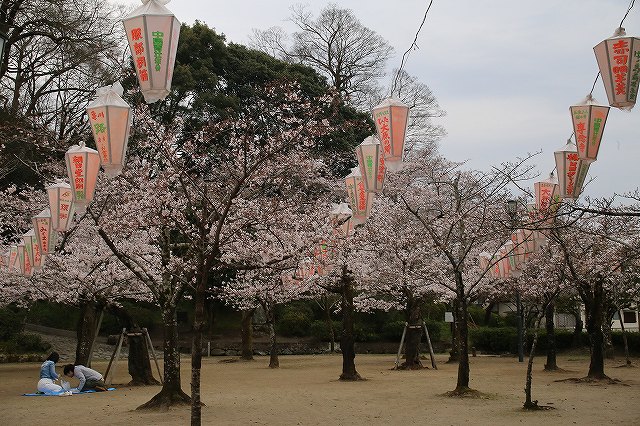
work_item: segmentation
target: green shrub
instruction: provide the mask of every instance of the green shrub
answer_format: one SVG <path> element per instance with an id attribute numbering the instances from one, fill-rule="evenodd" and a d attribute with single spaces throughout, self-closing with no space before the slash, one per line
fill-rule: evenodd
<path id="1" fill-rule="evenodd" d="M 438 342 L 442 341 L 443 332 L 443 328 L 447 327 L 447 323 L 441 321 L 429 320 L 425 320 L 429 333 L 432 343 Z"/>
<path id="2" fill-rule="evenodd" d="M 354 338 L 356 342 L 367 342 L 376 341 L 380 340 L 380 336 L 370 324 L 356 323 L 354 326 Z"/>
<path id="3" fill-rule="evenodd" d="M 399 321 L 393 321 L 388 323 L 383 326 L 381 332 L 381 336 L 384 340 L 391 341 L 400 341 L 405 325 L 405 321 L 397 320 Z"/>
<path id="4" fill-rule="evenodd" d="M 331 341 L 330 331 L 326 321 L 322 320 L 316 320 L 311 323 L 310 332 L 312 336 L 322 341 Z M 340 339 L 340 337 L 342 330 L 342 325 L 340 321 L 332 321 L 334 333 L 334 337 L 336 341 Z"/>
<path id="5" fill-rule="evenodd" d="M 501 353 L 508 352 L 513 353 L 516 351 L 517 343 L 517 329 L 510 327 L 502 327 L 498 328 L 486 327 L 471 328 L 469 333 L 470 345 L 479 350 L 486 351 L 493 353 Z"/>
<path id="6" fill-rule="evenodd" d="M 51 346 L 48 342 L 43 341 L 40 335 L 25 333 L 20 333 L 15 335 L 9 340 L 1 344 L 0 349 L 5 353 L 10 354 L 33 353 L 44 353 L 50 350 Z"/>
<path id="7" fill-rule="evenodd" d="M 282 315 L 277 321 L 276 326 L 277 331 L 280 335 L 290 337 L 296 337 L 309 336 L 311 333 L 311 316 L 307 310 L 303 309 L 297 310 L 294 306 L 284 308 Z"/>
<path id="8" fill-rule="evenodd" d="M 0 310 L 0 341 L 5 341 L 9 340 L 14 336 L 22 331 L 23 327 L 23 322 L 22 324 L 23 317 L 18 310 L 11 307 L 6 307 L 1 309 Z"/>

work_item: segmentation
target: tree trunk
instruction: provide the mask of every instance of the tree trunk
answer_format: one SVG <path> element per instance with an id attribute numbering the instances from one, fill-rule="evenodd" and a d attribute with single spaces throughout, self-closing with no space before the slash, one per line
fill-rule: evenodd
<path id="1" fill-rule="evenodd" d="M 191 360 L 191 426 L 201 426 L 201 407 L 202 407 L 200 390 L 201 380 L 202 352 L 202 339 L 206 321 L 204 307 L 206 296 L 206 285 L 208 281 L 208 271 L 201 262 L 199 274 L 196 280 L 195 303 Z"/>
<path id="2" fill-rule="evenodd" d="M 83 301 L 81 305 L 81 311 L 76 330 L 77 338 L 76 354 L 74 363 L 77 365 L 91 366 L 91 361 L 90 357 L 92 347 L 97 336 L 97 326 L 100 315 L 103 309 L 103 305 L 99 305 L 94 301 Z"/>
<path id="3" fill-rule="evenodd" d="M 397 369 L 404 370 L 421 369 L 423 366 L 420 360 L 419 353 L 419 349 L 422 333 L 422 321 L 419 301 L 409 296 L 407 310 L 407 319 L 408 325 L 405 348 L 405 361 Z"/>
<path id="4" fill-rule="evenodd" d="M 180 364 L 180 356 L 178 348 L 177 320 L 176 315 L 176 306 L 169 303 L 161 303 L 163 326 L 163 333 L 164 381 L 161 391 L 146 403 L 138 407 L 138 409 L 167 409 L 172 406 L 181 405 L 189 405 L 191 398 L 181 389 Z"/>
<path id="5" fill-rule="evenodd" d="M 585 305 L 586 313 L 586 326 L 590 341 L 591 355 L 589 369 L 587 377 L 593 379 L 603 379 L 608 378 L 604 371 L 604 335 L 603 331 L 604 313 L 604 305 L 603 307 L 604 297 L 602 283 L 598 280 L 591 291 L 582 292 L 583 301 Z"/>
<path id="6" fill-rule="evenodd" d="M 331 319 L 331 305 L 327 296 L 323 296 L 323 302 L 325 318 L 325 322 L 329 331 L 330 335 L 330 351 L 332 354 L 335 350 L 335 333 L 332 320 Z"/>
<path id="7" fill-rule="evenodd" d="M 606 359 L 614 359 L 614 350 L 612 340 L 612 332 L 611 325 L 612 319 L 605 314 L 605 316 L 602 327 L 603 328 L 604 344 L 604 353 Z"/>
<path id="8" fill-rule="evenodd" d="M 546 306 L 545 313 L 546 326 L 545 324 L 547 339 L 547 358 L 544 370 L 547 371 L 551 371 L 558 370 L 556 353 L 557 354 L 555 334 L 554 314 L 555 310 L 555 304 L 553 300 Z M 536 328 L 536 336 L 538 330 Z"/>
<path id="9" fill-rule="evenodd" d="M 270 338 L 270 355 L 269 368 L 279 368 L 279 362 L 277 345 L 277 341 L 275 329 L 275 317 L 274 306 L 270 306 L 267 304 L 262 304 L 266 315 Z"/>
<path id="10" fill-rule="evenodd" d="M 457 297 L 452 304 L 453 308 L 452 313 L 454 321 L 451 324 L 452 348 L 450 352 L 450 356 L 447 363 L 455 363 L 459 362 L 460 358 L 460 344 L 459 346 L 460 339 L 458 323 L 459 313 L 459 303 Z"/>
<path id="11" fill-rule="evenodd" d="M 153 376 L 151 363 L 145 335 L 142 330 L 134 319 L 124 308 L 112 304 L 107 307 L 108 311 L 117 317 L 122 327 L 126 329 L 130 334 L 127 339 L 128 345 L 128 371 L 132 379 L 126 386 L 160 385 L 160 383 Z"/>
<path id="12" fill-rule="evenodd" d="M 532 401 L 532 371 L 533 363 L 535 355 L 535 351 L 538 340 L 538 333 L 542 317 L 540 317 L 537 322 L 535 327 L 532 345 L 530 351 L 528 361 L 526 377 L 525 392 L 525 402 L 523 406 L 526 409 L 535 409 L 539 408 L 537 403 L 537 399 L 536 401 Z M 547 313 L 547 309 L 545 309 L 545 316 Z"/>
<path id="13" fill-rule="evenodd" d="M 241 310 L 241 354 L 240 358 L 244 360 L 253 360 L 253 332 L 252 322 L 255 309 Z"/>
<path id="14" fill-rule="evenodd" d="M 463 393 L 469 390 L 470 369 L 469 364 L 468 339 L 468 309 L 466 299 L 462 293 L 459 296 L 459 308 L 457 322 L 458 320 L 460 357 L 459 361 L 457 382 L 456 386 L 455 393 Z"/>
<path id="15" fill-rule="evenodd" d="M 341 308 L 343 319 L 343 329 L 340 343 L 343 361 L 342 373 L 339 380 L 348 381 L 352 381 L 361 380 L 362 378 L 356 370 L 355 363 L 355 342 L 353 330 L 354 326 L 354 305 L 353 301 L 354 297 L 353 281 L 345 267 L 343 267 L 342 282 L 341 292 L 342 290 Z"/>
<path id="16" fill-rule="evenodd" d="M 492 312 L 496 302 L 492 301 L 491 301 L 485 309 L 484 322 L 484 326 L 489 326 L 490 320 L 491 322 Z"/>
<path id="17" fill-rule="evenodd" d="M 631 366 L 631 362 L 630 357 L 628 344 L 627 335 L 624 324 L 623 311 L 624 310 L 619 310 L 619 320 L 621 328 L 623 340 L 625 357 L 627 366 Z"/>
<path id="18" fill-rule="evenodd" d="M 574 348 L 578 348 L 582 346 L 582 333 L 584 324 L 581 318 L 580 312 L 578 309 L 578 313 L 574 313 L 575 325 L 573 334 L 572 345 Z"/>

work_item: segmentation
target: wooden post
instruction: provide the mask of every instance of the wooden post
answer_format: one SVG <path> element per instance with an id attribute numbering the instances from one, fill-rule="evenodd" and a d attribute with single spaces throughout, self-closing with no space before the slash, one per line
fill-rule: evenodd
<path id="1" fill-rule="evenodd" d="M 423 324 L 429 349 L 432 367 L 437 370 L 436 362 L 435 361 L 435 357 L 433 349 L 432 344 L 426 323 L 423 319 Z"/>
<path id="2" fill-rule="evenodd" d="M 112 381 L 113 376 L 115 373 L 116 368 L 125 335 L 127 329 L 123 328 L 117 344 L 113 354 L 107 367 L 104 377 L 105 384 L 110 385 Z"/>
<path id="3" fill-rule="evenodd" d="M 163 379 L 159 365 L 155 352 L 153 345 L 148 332 L 146 328 L 142 328 L 143 332 L 146 337 L 146 340 L 150 350 L 156 366 L 159 376 L 161 384 L 163 384 Z"/>
<path id="4" fill-rule="evenodd" d="M 397 354 L 396 363 L 395 361 L 396 370 L 399 366 L 399 363 L 402 349 L 405 337 L 408 324 L 406 321 L 405 324 L 402 335 L 401 340 Z"/>

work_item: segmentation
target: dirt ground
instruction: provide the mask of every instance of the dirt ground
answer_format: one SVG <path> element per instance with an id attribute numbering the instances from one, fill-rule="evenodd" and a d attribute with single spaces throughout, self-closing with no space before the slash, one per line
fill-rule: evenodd
<path id="1" fill-rule="evenodd" d="M 282 356 L 279 370 L 268 369 L 268 357 L 258 357 L 255 361 L 226 363 L 214 356 L 203 361 L 203 424 L 230 425 L 387 425 L 410 424 L 454 425 L 463 424 L 486 425 L 542 424 L 549 425 L 602 425 L 609 424 L 640 425 L 640 368 L 615 368 L 622 360 L 609 361 L 606 370 L 610 376 L 621 380 L 620 384 L 609 385 L 575 384 L 555 380 L 585 376 L 589 360 L 583 355 L 559 357 L 559 365 L 569 371 L 558 373 L 541 372 L 544 359 L 539 357 L 534 374 L 534 397 L 542 404 L 554 406 L 554 410 L 534 412 L 521 411 L 526 365 L 513 358 L 480 356 L 471 360 L 471 387 L 487 394 L 484 399 L 450 398 L 442 395 L 455 387 L 457 365 L 444 364 L 445 355 L 438 356 L 438 370 L 392 371 L 394 355 L 357 355 L 356 368 L 367 381 L 346 383 L 337 380 L 341 367 L 341 355 L 318 355 L 314 356 Z M 112 392 L 64 397 L 22 397 L 22 393 L 35 391 L 39 369 L 39 364 L 1 364 L 0 369 L 0 425 L 62 424 L 157 425 L 184 425 L 189 423 L 189 408 L 173 409 L 167 412 L 135 412 L 136 407 L 150 399 L 159 387 L 129 388 L 122 386 Z M 189 358 L 183 357 L 182 379 L 185 391 L 189 392 Z M 114 383 L 127 382 L 126 363 L 120 362 Z M 100 362 L 93 367 L 103 372 L 107 364 Z M 640 366 L 640 360 L 634 359 L 635 365 Z"/>

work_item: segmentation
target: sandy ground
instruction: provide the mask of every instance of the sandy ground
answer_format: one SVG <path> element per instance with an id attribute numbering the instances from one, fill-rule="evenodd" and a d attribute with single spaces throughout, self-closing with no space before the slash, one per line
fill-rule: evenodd
<path id="1" fill-rule="evenodd" d="M 549 425 L 602 425 L 609 424 L 640 425 L 640 368 L 615 368 L 621 360 L 611 361 L 607 366 L 607 373 L 623 382 L 615 385 L 593 385 L 554 382 L 559 379 L 585 376 L 589 360 L 583 356 L 564 356 L 559 359 L 560 366 L 570 371 L 559 373 L 541 372 L 543 361 L 541 357 L 535 365 L 533 398 L 556 408 L 549 411 L 525 412 L 521 410 L 526 365 L 513 358 L 483 357 L 472 358 L 471 373 L 471 387 L 488 394 L 485 399 L 459 399 L 442 396 L 445 392 L 454 388 L 457 366 L 444 364 L 444 355 L 438 356 L 439 370 L 390 371 L 395 357 L 387 355 L 358 355 L 356 361 L 357 369 L 368 381 L 345 383 L 337 380 L 341 367 L 341 355 L 318 355 L 314 356 L 282 356 L 280 370 L 267 369 L 268 357 L 259 357 L 253 362 L 224 363 L 217 357 L 205 359 L 203 365 L 203 424 L 230 425 L 262 424 L 267 425 L 390 425 L 410 424 L 451 425 L 465 424 L 484 425 L 544 424 Z M 135 412 L 136 407 L 150 399 L 159 387 L 127 388 L 123 386 L 112 392 L 64 397 L 24 397 L 19 395 L 35 390 L 39 364 L 1 364 L 0 369 L 0 425 L 62 424 L 157 425 L 184 425 L 189 423 L 189 408 L 173 409 L 167 412 Z M 183 382 L 185 391 L 189 391 L 189 359 L 183 356 Z M 119 365 L 114 384 L 127 382 L 126 362 Z M 99 370 L 104 370 L 106 363 L 98 362 L 93 365 Z"/>

